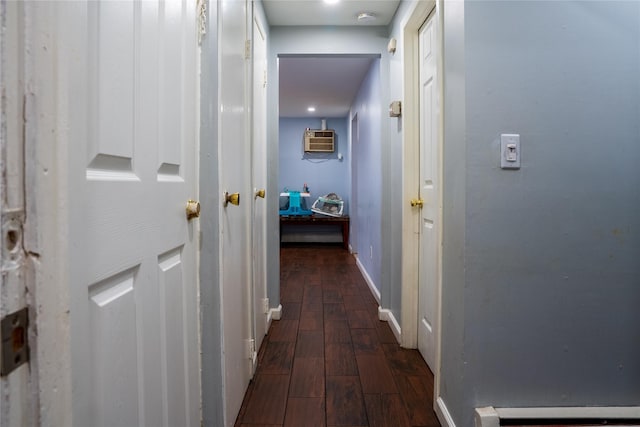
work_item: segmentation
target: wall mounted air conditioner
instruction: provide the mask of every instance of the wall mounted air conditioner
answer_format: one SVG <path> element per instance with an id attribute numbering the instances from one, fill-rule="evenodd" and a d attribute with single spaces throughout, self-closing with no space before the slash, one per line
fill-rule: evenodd
<path id="1" fill-rule="evenodd" d="M 306 129 L 304 133 L 304 152 L 335 152 L 335 131 L 331 129 L 317 130 Z"/>

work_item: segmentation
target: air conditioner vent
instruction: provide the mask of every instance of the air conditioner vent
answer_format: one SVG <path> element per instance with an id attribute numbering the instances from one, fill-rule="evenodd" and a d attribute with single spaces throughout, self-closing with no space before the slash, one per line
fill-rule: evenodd
<path id="1" fill-rule="evenodd" d="M 304 152 L 335 152 L 335 131 L 330 129 L 324 130 L 314 130 L 306 129 L 304 135 Z"/>

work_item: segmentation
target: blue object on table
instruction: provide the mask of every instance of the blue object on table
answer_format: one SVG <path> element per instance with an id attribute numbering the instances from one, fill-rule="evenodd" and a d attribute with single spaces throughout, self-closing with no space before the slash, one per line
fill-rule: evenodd
<path id="1" fill-rule="evenodd" d="M 279 215 L 299 216 L 312 215 L 313 212 L 310 210 L 302 208 L 301 203 L 301 196 L 299 191 L 289 191 L 289 205 L 288 209 L 279 211 Z"/>

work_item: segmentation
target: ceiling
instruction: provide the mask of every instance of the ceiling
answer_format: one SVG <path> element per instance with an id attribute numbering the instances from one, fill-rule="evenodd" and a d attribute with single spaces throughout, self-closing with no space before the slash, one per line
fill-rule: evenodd
<path id="1" fill-rule="evenodd" d="M 365 25 L 385 26 L 390 23 L 401 0 L 341 0 L 334 4 L 328 4 L 321 0 L 262 0 L 268 21 L 271 26 L 306 26 L 310 25 L 321 26 L 342 26 Z M 374 15 L 375 19 L 367 21 L 358 21 L 357 16 L 364 11 Z"/>
<path id="2" fill-rule="evenodd" d="M 357 92 L 375 57 L 359 55 L 350 56 L 346 55 L 296 56 L 279 57 L 279 86 L 280 90 L 279 109 L 280 117 L 318 117 L 323 118 L 346 117 Z M 269 26 L 387 26 L 391 21 L 401 0 L 342 0 L 335 4 L 326 4 L 321 0 L 262 0 Z M 363 12 L 368 12 L 376 16 L 375 20 L 358 23 L 357 16 Z M 307 111 L 308 106 L 315 106 L 316 112 Z"/>
<path id="3" fill-rule="evenodd" d="M 280 117 L 318 117 L 325 118 L 346 117 L 357 92 L 374 59 L 370 57 L 323 56 L 321 57 L 285 57 L 279 59 L 279 84 L 280 90 L 279 111 Z M 309 106 L 315 107 L 317 111 L 313 112 L 306 111 Z"/>

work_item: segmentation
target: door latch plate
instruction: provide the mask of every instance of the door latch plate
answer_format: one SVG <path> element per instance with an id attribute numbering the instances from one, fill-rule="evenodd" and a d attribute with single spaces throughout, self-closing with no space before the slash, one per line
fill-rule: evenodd
<path id="1" fill-rule="evenodd" d="M 28 308 L 27 307 L 6 316 L 0 321 L 1 351 L 0 376 L 5 376 L 23 364 L 29 361 L 29 351 L 27 338 L 28 322 Z"/>

